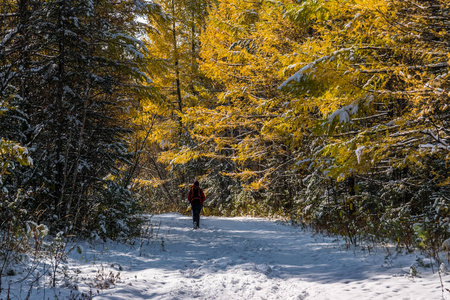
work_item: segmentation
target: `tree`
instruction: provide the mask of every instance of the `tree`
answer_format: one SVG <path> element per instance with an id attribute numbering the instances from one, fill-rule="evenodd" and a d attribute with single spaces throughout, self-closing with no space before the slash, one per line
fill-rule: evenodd
<path id="1" fill-rule="evenodd" d="M 10 85 L 15 87 L 16 96 L 11 104 L 17 108 L 5 114 L 2 130 L 8 138 L 18 141 L 29 148 L 35 163 L 34 168 L 26 170 L 18 168 L 15 175 L 18 180 L 5 183 L 12 188 L 25 187 L 29 193 L 28 208 L 42 212 L 40 216 L 54 228 L 82 230 L 87 228 L 107 231 L 95 217 L 117 213 L 113 206 L 130 201 L 129 193 L 111 185 L 119 185 L 119 162 L 127 163 L 128 156 L 126 136 L 131 132 L 129 126 L 124 125 L 123 113 L 136 110 L 140 97 L 148 96 L 148 89 L 142 84 L 149 81 L 140 63 L 145 58 L 145 47 L 136 37 L 140 29 L 135 20 L 137 14 L 150 9 L 150 5 L 142 3 L 103 1 L 94 3 L 87 1 L 53 1 L 43 2 L 19 1 L 17 6 L 11 6 L 11 17 L 18 17 L 14 10 L 24 7 L 26 12 L 15 29 L 12 20 L 10 31 L 17 32 L 9 45 L 21 59 L 9 61 L 16 62 L 11 68 L 25 76 L 16 76 L 15 80 L 10 80 Z M 114 226 L 119 230 L 120 219 Z M 116 192 L 113 197 L 111 190 Z"/>
<path id="2" fill-rule="evenodd" d="M 142 194 L 152 199 L 151 203 L 158 203 L 162 206 L 175 206 L 180 202 L 185 200 L 186 193 L 184 185 L 200 173 L 202 168 L 198 165 L 183 166 L 168 163 L 173 159 L 173 153 L 177 153 L 193 142 L 184 124 L 183 117 L 187 109 L 196 105 L 209 97 L 207 82 L 202 74 L 198 70 L 199 35 L 203 29 L 207 1 L 179 1 L 175 0 L 167 2 L 161 1 L 155 3 L 159 9 L 158 13 L 148 15 L 148 22 L 151 26 L 147 36 L 147 46 L 149 50 L 148 69 L 153 81 L 155 96 L 144 103 L 144 109 L 135 119 L 135 123 L 138 129 L 135 138 L 141 150 L 140 164 L 146 168 L 139 168 L 135 188 Z"/>
<path id="3" fill-rule="evenodd" d="M 448 181 L 446 162 L 448 158 L 447 142 L 448 138 L 447 123 L 442 119 L 448 112 L 448 98 L 445 93 L 448 64 L 445 56 L 448 46 L 446 42 L 446 25 L 443 20 L 448 8 L 447 3 L 423 1 L 412 6 L 400 1 L 354 1 L 347 3 L 336 1 L 319 2 L 325 14 L 314 25 L 316 39 L 302 46 L 307 48 L 308 61 L 279 87 L 298 97 L 306 95 L 310 109 L 315 110 L 318 123 L 315 155 L 311 158 L 317 171 L 309 180 L 311 189 L 306 189 L 301 207 L 308 208 L 308 216 L 320 215 L 323 220 L 314 219 L 320 227 L 338 223 L 336 231 L 349 236 L 354 243 L 355 234 L 364 234 L 359 231 L 362 226 L 369 226 L 376 235 L 386 235 L 410 244 L 413 240 L 413 223 L 424 218 L 433 207 L 441 207 L 446 197 Z M 433 217 L 438 225 L 433 230 L 442 231 L 445 221 L 440 212 Z M 325 183 L 330 181 L 337 180 L 337 185 Z"/>
<path id="4" fill-rule="evenodd" d="M 238 194 L 249 195 L 249 202 L 254 196 L 241 189 L 249 189 L 256 193 L 271 186 L 270 190 L 278 189 L 270 199 L 274 205 L 265 206 L 262 202 L 260 207 L 275 207 L 275 211 L 281 209 L 280 200 L 284 198 L 286 189 L 282 179 L 289 165 L 294 145 L 292 137 L 291 125 L 287 120 L 292 116 L 291 112 L 285 112 L 287 99 L 276 89 L 283 75 L 278 71 L 290 63 L 288 55 L 295 45 L 305 38 L 305 32 L 292 26 L 292 21 L 283 17 L 283 9 L 292 5 L 291 1 L 272 2 L 250 2 L 228 1 L 211 4 L 205 29 L 201 37 L 201 52 L 200 69 L 214 83 L 216 95 L 214 102 L 206 101 L 186 111 L 185 119 L 195 143 L 177 153 L 172 161 L 179 164 L 184 164 L 195 159 L 204 159 L 208 161 L 207 175 L 214 188 L 214 193 L 211 197 L 217 206 L 226 205 L 232 199 L 243 198 Z M 238 187 L 232 192 L 229 188 L 230 184 Z"/>

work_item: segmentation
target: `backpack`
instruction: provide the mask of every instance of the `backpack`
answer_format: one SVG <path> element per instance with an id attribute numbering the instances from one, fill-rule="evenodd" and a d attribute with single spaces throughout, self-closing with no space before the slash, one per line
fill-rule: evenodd
<path id="1" fill-rule="evenodd" d="M 200 188 L 197 186 L 193 186 L 192 192 L 192 196 L 191 201 L 194 202 L 194 200 L 198 200 L 199 203 L 201 199 L 200 192 Z"/>

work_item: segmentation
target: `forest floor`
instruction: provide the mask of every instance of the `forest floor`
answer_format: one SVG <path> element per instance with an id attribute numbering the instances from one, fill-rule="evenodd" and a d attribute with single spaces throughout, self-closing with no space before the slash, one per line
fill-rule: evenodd
<path id="1" fill-rule="evenodd" d="M 82 242 L 70 246 L 72 251 L 62 260 L 56 273 L 57 283 L 55 288 L 48 287 L 52 274 L 52 261 L 48 262 L 46 271 L 40 263 L 33 272 L 41 275 L 31 276 L 19 283 L 20 273 L 3 279 L 3 287 L 9 286 L 8 291 L 10 299 L 89 299 L 173 299 L 325 299 L 450 299 L 450 273 L 440 272 L 430 265 L 430 259 L 419 253 L 398 252 L 393 248 L 377 246 L 369 251 L 367 247 L 347 247 L 343 240 L 320 235 L 278 222 L 259 218 L 234 218 L 202 217 L 200 229 L 193 231 L 191 218 L 177 214 L 153 215 L 144 235 L 132 241 L 132 245 L 114 242 Z M 0 295 L 0 299 L 7 299 L 6 288 Z"/>

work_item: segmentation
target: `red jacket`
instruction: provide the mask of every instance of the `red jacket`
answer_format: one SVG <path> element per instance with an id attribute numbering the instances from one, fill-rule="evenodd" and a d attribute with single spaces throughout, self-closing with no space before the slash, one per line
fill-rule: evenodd
<path id="1" fill-rule="evenodd" d="M 193 199 L 194 201 L 194 187 L 196 187 L 195 185 L 192 185 L 189 191 L 188 196 L 188 200 L 191 204 Z M 197 186 L 198 190 L 199 190 L 200 202 L 202 205 L 206 198 L 204 194 L 202 189 L 201 188 Z"/>

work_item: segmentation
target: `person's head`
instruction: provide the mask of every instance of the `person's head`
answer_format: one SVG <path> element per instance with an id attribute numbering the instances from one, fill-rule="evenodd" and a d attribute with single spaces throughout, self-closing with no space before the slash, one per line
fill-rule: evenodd
<path id="1" fill-rule="evenodd" d="M 199 186 L 199 182 L 196 180 L 194 183 L 195 186 Z"/>

